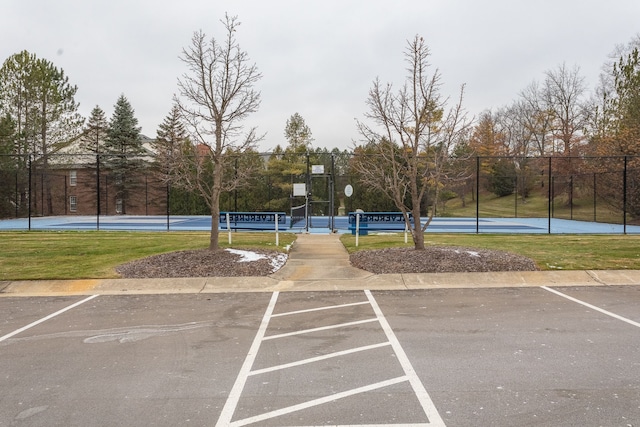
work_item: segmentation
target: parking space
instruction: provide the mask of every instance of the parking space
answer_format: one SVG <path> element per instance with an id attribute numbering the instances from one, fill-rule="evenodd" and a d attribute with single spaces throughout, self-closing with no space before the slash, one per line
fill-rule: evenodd
<path id="1" fill-rule="evenodd" d="M 597 426 L 635 426 L 640 417 L 640 328 L 631 325 L 558 296 L 540 288 L 520 289 L 497 289 L 424 290 L 411 293 L 377 293 L 377 299 L 417 370 L 447 425 L 458 426 L 490 425 Z M 619 306 L 623 311 L 637 309 L 640 302 L 636 288 L 619 287 L 615 288 L 597 288 L 607 300 L 619 300 L 615 295 L 636 296 Z M 594 295 L 594 288 L 561 289 L 576 296 Z"/>
<path id="2" fill-rule="evenodd" d="M 639 325 L 640 286 L 607 287 L 454 289 L 404 291 L 300 292 L 274 293 L 150 295 L 79 297 L 0 298 L 0 389 L 11 391 L 0 393 L 0 426 L 81 425 L 198 425 L 241 426 L 384 425 L 463 426 L 492 425 L 635 426 L 640 418 L 640 329 Z"/>
<path id="3" fill-rule="evenodd" d="M 69 306 L 80 299 L 76 297 L 52 297 L 50 298 L 33 298 L 21 299 L 17 304 L 15 299 L 9 298 L 0 298 L 0 338 L 28 325 Z"/>

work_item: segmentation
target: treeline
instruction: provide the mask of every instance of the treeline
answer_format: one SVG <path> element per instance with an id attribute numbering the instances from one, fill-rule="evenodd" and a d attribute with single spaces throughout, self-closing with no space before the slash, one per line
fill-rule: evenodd
<path id="1" fill-rule="evenodd" d="M 57 171 L 80 167 L 106 174 L 114 189 L 110 195 L 122 203 L 122 213 L 127 213 L 127 201 L 137 194 L 139 183 L 132 178 L 149 173 L 169 189 L 172 213 L 209 214 L 216 194 L 222 209 L 285 211 L 303 201 L 292 198 L 293 183 L 309 183 L 314 214 L 328 214 L 329 191 L 336 194 L 334 209 L 397 210 L 400 203 L 410 207 L 415 197 L 424 213 L 453 197 L 472 199 L 478 186 L 499 196 L 518 194 L 524 201 L 535 186 L 545 182 L 544 173 L 566 182 L 558 193 L 569 206 L 593 173 L 601 178 L 600 196 L 614 205 L 623 205 L 634 218 L 640 215 L 640 39 L 636 37 L 626 45 L 618 47 L 604 64 L 599 86 L 590 92 L 578 68 L 563 64 L 545 73 L 543 79 L 524 88 L 510 105 L 485 111 L 470 124 L 459 126 L 451 140 L 426 142 L 428 137 L 447 129 L 447 116 L 435 99 L 426 103 L 421 116 L 411 122 L 398 117 L 397 134 L 377 132 L 359 123 L 363 139 L 350 150 L 314 148 L 310 129 L 296 112 L 285 125 L 286 144 L 265 156 L 249 146 L 230 145 L 224 153 L 216 153 L 217 147 L 201 143 L 185 125 L 185 107 L 174 104 L 152 140 L 143 138 L 134 110 L 124 95 L 118 97 L 110 120 L 98 105 L 86 119 L 78 115 L 77 90 L 63 71 L 52 63 L 24 50 L 6 59 L 0 69 L 0 214 L 4 217 L 26 213 L 30 191 L 27 172 L 34 167 L 47 176 Z M 41 209 L 43 216 L 53 213 L 54 192 L 49 180 L 43 180 Z M 393 181 L 393 174 L 399 175 L 411 169 L 416 176 L 421 192 L 411 194 L 409 182 Z M 375 96 L 385 95 L 383 86 L 375 83 L 368 102 L 374 107 Z M 357 188 L 351 198 L 344 197 L 342 191 L 347 183 Z M 313 165 L 323 165 L 325 174 L 307 174 Z M 215 164 L 224 171 L 223 180 L 214 180 Z M 374 170 L 390 182 L 383 182 L 366 173 Z M 414 152 L 402 139 L 415 139 Z M 399 186 L 393 194 L 383 190 L 393 185 Z M 381 117 L 371 113 L 366 117 L 374 122 Z"/>

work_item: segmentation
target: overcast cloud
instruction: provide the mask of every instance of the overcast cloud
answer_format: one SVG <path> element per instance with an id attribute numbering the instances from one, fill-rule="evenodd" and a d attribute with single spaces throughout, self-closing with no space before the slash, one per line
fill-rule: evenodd
<path id="1" fill-rule="evenodd" d="M 255 126 L 267 136 L 259 148 L 265 151 L 286 143 L 283 134 L 287 119 L 298 111 L 312 130 L 315 147 L 348 149 L 357 138 L 355 118 L 363 119 L 368 91 L 374 78 L 401 85 L 405 76 L 404 51 L 407 41 L 417 35 L 424 37 L 432 52 L 431 63 L 442 73 L 443 94 L 455 98 L 462 84 L 466 84 L 465 108 L 474 116 L 486 109 L 503 107 L 517 98 L 518 93 L 534 80 L 542 80 L 544 72 L 563 64 L 579 66 L 589 88 L 595 88 L 602 65 L 617 45 L 627 43 L 640 32 L 640 2 L 636 0 L 467 0 L 396 0 L 392 1 L 352 0 L 293 1 L 280 0 L 179 0 L 3 0 L 0 12 L 0 61 L 25 49 L 63 69 L 77 89 L 81 115 L 87 116 L 97 104 L 111 117 L 116 99 L 123 93 L 132 104 L 144 135 L 155 137 L 157 128 L 170 111 L 178 77 L 187 70 L 178 58 L 196 30 L 203 30 L 209 37 L 224 38 L 221 20 L 226 12 L 242 21 L 236 37 L 264 76 L 256 87 L 262 94 L 261 110 L 247 119 L 246 126 Z"/>

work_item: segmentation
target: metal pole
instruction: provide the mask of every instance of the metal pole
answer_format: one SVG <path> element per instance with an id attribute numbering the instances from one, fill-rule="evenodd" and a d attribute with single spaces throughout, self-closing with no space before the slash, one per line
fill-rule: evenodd
<path id="1" fill-rule="evenodd" d="M 549 174 L 548 181 L 548 234 L 551 234 L 551 227 L 552 205 L 552 159 L 550 156 L 548 159 L 548 176 Z"/>
<path id="2" fill-rule="evenodd" d="M 45 171 L 44 166 L 41 171 L 40 178 L 41 176 L 41 185 L 40 192 L 41 198 L 40 196 L 41 202 L 41 216 L 43 217 L 45 216 L 44 209 L 44 173 Z"/>
<path id="3" fill-rule="evenodd" d="M 100 228 L 100 216 L 101 212 L 100 187 L 100 156 L 98 153 L 96 156 L 96 197 L 97 201 L 96 212 L 96 225 L 98 231 Z"/>
<path id="4" fill-rule="evenodd" d="M 593 178 L 593 221 L 596 222 L 597 220 L 596 216 L 597 214 L 597 186 L 596 188 L 597 182 L 596 174 L 594 171 Z"/>
<path id="5" fill-rule="evenodd" d="M 64 178 L 64 204 L 65 208 L 64 209 L 65 215 L 68 215 L 67 207 L 69 202 L 68 192 L 68 188 L 67 175 L 65 175 Z"/>
<path id="6" fill-rule="evenodd" d="M 28 168 L 29 172 L 28 179 L 29 183 L 28 200 L 28 230 L 31 230 L 31 226 L 32 206 L 31 208 L 32 200 L 32 161 L 31 154 L 29 154 L 28 161 Z"/>
<path id="7" fill-rule="evenodd" d="M 167 231 L 170 231 L 170 184 L 171 183 L 167 182 L 166 189 L 166 209 L 167 223 Z"/>
<path id="8" fill-rule="evenodd" d="M 330 199 L 331 231 L 333 232 L 335 229 L 335 183 L 334 179 L 335 171 L 335 157 L 334 153 L 331 153 L 331 170 L 329 179 L 330 181 Z"/>
<path id="9" fill-rule="evenodd" d="M 476 234 L 480 233 L 479 232 L 479 190 L 480 168 L 480 156 L 476 156 Z"/>
<path id="10" fill-rule="evenodd" d="M 18 170 L 16 170 L 15 175 L 15 217 L 18 218 L 19 214 L 19 208 L 21 203 L 19 203 L 19 193 L 18 174 Z"/>
<path id="11" fill-rule="evenodd" d="M 108 183 L 108 176 L 110 175 L 106 175 L 105 178 L 105 197 L 106 207 L 105 205 L 106 214 L 109 215 L 108 212 L 108 203 L 109 197 L 108 188 L 109 190 Z"/>
<path id="12" fill-rule="evenodd" d="M 518 211 L 517 213 L 518 207 L 518 178 L 516 175 L 514 178 L 514 186 L 515 192 L 514 190 L 515 195 L 514 208 L 514 212 L 515 218 L 518 218 Z"/>
<path id="13" fill-rule="evenodd" d="M 148 176 L 145 171 L 145 215 L 149 216 L 148 215 Z"/>
<path id="14" fill-rule="evenodd" d="M 627 178 L 628 156 L 624 155 L 624 161 L 623 184 L 623 233 L 627 235 Z"/>
<path id="15" fill-rule="evenodd" d="M 355 228 L 356 226 L 355 233 L 355 246 L 358 247 L 359 243 L 359 238 L 360 218 L 360 214 L 358 213 L 356 213 L 356 221 Z"/>
<path id="16" fill-rule="evenodd" d="M 574 206 L 573 199 L 573 175 L 571 175 L 570 178 L 570 198 L 569 196 L 570 204 L 570 219 L 573 220 L 573 204 Z"/>
<path id="17" fill-rule="evenodd" d="M 554 198 L 555 200 L 555 177 L 552 177 L 551 182 L 552 182 L 551 189 L 551 201 L 552 199 L 551 206 L 551 217 L 553 218 L 555 215 L 554 208 L 555 210 Z"/>
<path id="18" fill-rule="evenodd" d="M 307 180 L 306 178 L 307 183 L 305 205 L 305 217 L 306 227 L 305 227 L 307 234 L 309 231 L 309 226 L 311 222 L 309 215 L 309 201 L 311 198 L 311 176 L 309 162 L 309 153 L 307 153 Z"/>

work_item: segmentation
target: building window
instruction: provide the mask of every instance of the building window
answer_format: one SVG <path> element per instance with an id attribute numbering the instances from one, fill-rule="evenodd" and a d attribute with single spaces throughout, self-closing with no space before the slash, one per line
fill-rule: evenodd
<path id="1" fill-rule="evenodd" d="M 70 186 L 76 186 L 77 184 L 77 171 L 73 170 L 69 171 L 69 180 Z"/>
<path id="2" fill-rule="evenodd" d="M 115 207 L 117 215 L 118 214 L 122 214 L 123 210 L 123 200 L 121 199 L 116 199 L 116 207 Z"/>
<path id="3" fill-rule="evenodd" d="M 77 210 L 77 196 L 70 196 L 69 200 L 70 212 L 76 212 Z"/>

